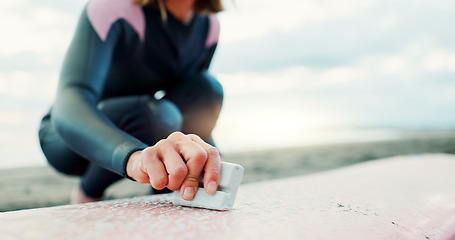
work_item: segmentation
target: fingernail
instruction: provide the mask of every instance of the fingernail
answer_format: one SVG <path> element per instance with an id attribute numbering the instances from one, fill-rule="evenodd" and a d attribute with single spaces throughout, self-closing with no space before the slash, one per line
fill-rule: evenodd
<path id="1" fill-rule="evenodd" d="M 214 181 L 210 181 L 212 182 L 208 183 L 207 188 L 207 193 L 211 194 L 215 194 L 217 189 L 217 183 Z"/>
<path id="2" fill-rule="evenodd" d="M 195 188 L 193 187 L 186 187 L 183 193 L 183 194 L 182 198 L 186 200 L 192 200 L 194 198 L 195 192 Z"/>

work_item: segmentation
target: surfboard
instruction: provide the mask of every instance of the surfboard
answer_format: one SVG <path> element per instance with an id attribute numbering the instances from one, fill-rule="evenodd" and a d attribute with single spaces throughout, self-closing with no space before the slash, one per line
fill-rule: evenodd
<path id="1" fill-rule="evenodd" d="M 427 155 L 401 156 L 371 161 L 335 170 L 315 174 L 240 185 L 233 210 L 221 211 L 175 206 L 171 203 L 171 195 L 156 195 L 64 206 L 8 212 L 0 214 L 0 239 L 281 239 L 422 239 L 455 240 L 455 155 L 429 154 Z"/>

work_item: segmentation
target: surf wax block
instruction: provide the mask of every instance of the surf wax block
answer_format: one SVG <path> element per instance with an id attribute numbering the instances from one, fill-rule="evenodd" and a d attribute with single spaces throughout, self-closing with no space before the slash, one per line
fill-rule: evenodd
<path id="1" fill-rule="evenodd" d="M 200 186 L 194 198 L 190 201 L 184 200 L 181 196 L 180 190 L 173 192 L 173 204 L 175 205 L 202 208 L 218 210 L 232 210 L 237 191 L 243 177 L 244 169 L 241 165 L 226 162 L 222 162 L 221 165 L 220 181 L 218 189 L 215 194 L 211 195 L 207 193 L 203 187 L 202 181 L 203 177 L 201 179 Z"/>

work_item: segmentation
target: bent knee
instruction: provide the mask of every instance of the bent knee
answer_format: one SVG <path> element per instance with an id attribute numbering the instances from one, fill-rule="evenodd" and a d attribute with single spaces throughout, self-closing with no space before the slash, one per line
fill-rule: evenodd
<path id="1" fill-rule="evenodd" d="M 155 114 L 157 123 L 156 124 L 157 128 L 166 136 L 173 132 L 181 130 L 183 122 L 183 118 L 181 113 L 177 106 L 171 102 L 164 99 L 162 99 L 157 101 L 149 102 L 149 106 Z"/>
<path id="2" fill-rule="evenodd" d="M 224 91 L 222 86 L 220 82 L 214 78 L 214 77 L 207 73 L 204 74 L 207 82 L 207 88 L 206 90 L 209 96 L 213 103 L 220 103 L 223 101 L 224 95 Z"/>
<path id="3" fill-rule="evenodd" d="M 88 165 L 88 161 L 78 155 L 72 151 L 60 137 L 56 132 L 55 128 L 52 126 L 49 115 L 42 121 L 39 131 L 39 140 L 40 146 L 45 157 L 48 163 L 56 170 L 61 173 L 68 175 L 75 176 L 79 176 L 83 175 Z"/>

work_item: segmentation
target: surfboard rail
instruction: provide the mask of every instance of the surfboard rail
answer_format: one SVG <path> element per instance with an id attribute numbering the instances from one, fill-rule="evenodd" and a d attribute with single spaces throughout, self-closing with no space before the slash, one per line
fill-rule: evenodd
<path id="1" fill-rule="evenodd" d="M 446 154 L 426 154 L 428 155 L 401 156 L 371 161 L 343 168 L 315 174 L 241 185 L 232 211 L 220 211 L 174 206 L 171 202 L 171 195 L 146 196 L 93 203 L 62 206 L 0 213 L 0 239 L 410 239 L 415 240 L 420 239 L 455 240 L 455 156 Z"/>

